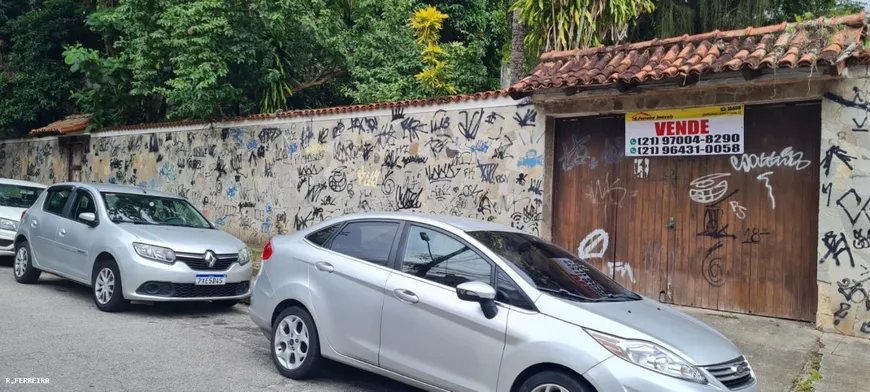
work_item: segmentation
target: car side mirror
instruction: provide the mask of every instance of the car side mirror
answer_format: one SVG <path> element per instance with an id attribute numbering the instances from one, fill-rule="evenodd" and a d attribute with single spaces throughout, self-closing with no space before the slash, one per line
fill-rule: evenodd
<path id="1" fill-rule="evenodd" d="M 492 319 L 497 315 L 498 311 L 496 304 L 495 306 L 496 291 L 491 285 L 478 281 L 471 281 L 460 284 L 456 287 L 456 291 L 458 298 L 464 301 L 475 302 L 479 303 L 486 319 Z"/>
<path id="2" fill-rule="evenodd" d="M 82 213 L 78 215 L 78 219 L 84 223 L 90 226 L 96 226 L 96 217 L 94 213 L 88 212 L 86 213 Z"/>

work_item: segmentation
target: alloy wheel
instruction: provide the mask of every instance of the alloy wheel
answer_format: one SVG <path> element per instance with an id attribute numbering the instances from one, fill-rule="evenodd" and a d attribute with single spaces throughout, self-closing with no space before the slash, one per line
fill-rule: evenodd
<path id="1" fill-rule="evenodd" d="M 292 370 L 301 366 L 304 362 L 309 352 L 309 335 L 307 327 L 301 318 L 295 315 L 289 315 L 280 322 L 275 333 L 275 341 L 274 348 L 276 356 L 281 365 L 287 369 Z"/>
<path id="2" fill-rule="evenodd" d="M 115 286 L 115 276 L 111 268 L 105 267 L 98 274 L 94 287 L 96 298 L 99 303 L 103 305 L 107 304 L 112 298 Z"/>
<path id="3" fill-rule="evenodd" d="M 20 278 L 24 275 L 27 269 L 29 255 L 27 250 L 24 246 L 18 249 L 16 254 L 14 266 L 14 272 L 17 277 Z"/>
<path id="4" fill-rule="evenodd" d="M 548 383 L 546 384 L 542 384 L 532 389 L 532 392 L 569 392 L 569 390 L 557 384 Z"/>

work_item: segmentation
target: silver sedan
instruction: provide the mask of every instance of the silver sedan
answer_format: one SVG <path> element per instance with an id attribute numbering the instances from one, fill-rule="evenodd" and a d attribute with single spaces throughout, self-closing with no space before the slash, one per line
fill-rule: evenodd
<path id="1" fill-rule="evenodd" d="M 14 278 L 20 283 L 35 283 L 43 271 L 92 287 L 94 302 L 101 311 L 122 311 L 131 300 L 150 302 L 181 301 L 213 301 L 223 306 L 231 306 L 250 295 L 250 280 L 252 271 L 248 249 L 242 241 L 229 234 L 216 229 L 201 213 L 186 200 L 174 195 L 136 187 L 107 184 L 63 183 L 50 186 L 23 215 L 15 240 Z"/>
<path id="2" fill-rule="evenodd" d="M 738 390 L 753 392 L 760 390 L 754 372 L 737 347 L 721 334 L 700 321 L 667 306 L 634 293 L 562 248 L 510 227 L 475 220 L 418 214 L 383 213 L 351 215 L 325 222 L 292 235 L 274 237 L 264 249 L 262 268 L 254 284 L 250 310 L 252 319 L 271 340 L 271 357 L 279 373 L 291 378 L 313 377 L 325 358 L 338 361 L 432 391 L 505 392 L 581 392 L 604 391 L 689 392 Z"/>

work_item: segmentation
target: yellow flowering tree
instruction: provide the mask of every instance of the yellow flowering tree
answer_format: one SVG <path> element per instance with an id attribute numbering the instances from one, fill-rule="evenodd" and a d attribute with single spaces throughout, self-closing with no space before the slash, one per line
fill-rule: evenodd
<path id="1" fill-rule="evenodd" d="M 414 77 L 421 83 L 423 88 L 428 95 L 437 95 L 454 94 L 456 90 L 455 86 L 449 81 L 451 68 L 445 59 L 445 52 L 439 42 L 444 22 L 449 16 L 441 12 L 433 5 L 416 11 L 411 18 L 410 27 L 415 32 L 418 44 L 424 46 L 421 53 L 424 69 Z"/>

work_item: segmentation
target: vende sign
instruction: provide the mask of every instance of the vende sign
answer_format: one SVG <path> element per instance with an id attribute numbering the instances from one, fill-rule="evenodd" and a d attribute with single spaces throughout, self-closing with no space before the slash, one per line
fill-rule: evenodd
<path id="1" fill-rule="evenodd" d="M 626 113 L 626 131 L 625 156 L 717 155 L 733 155 L 742 154 L 744 150 L 744 105 L 730 105 L 724 106 Z"/>

